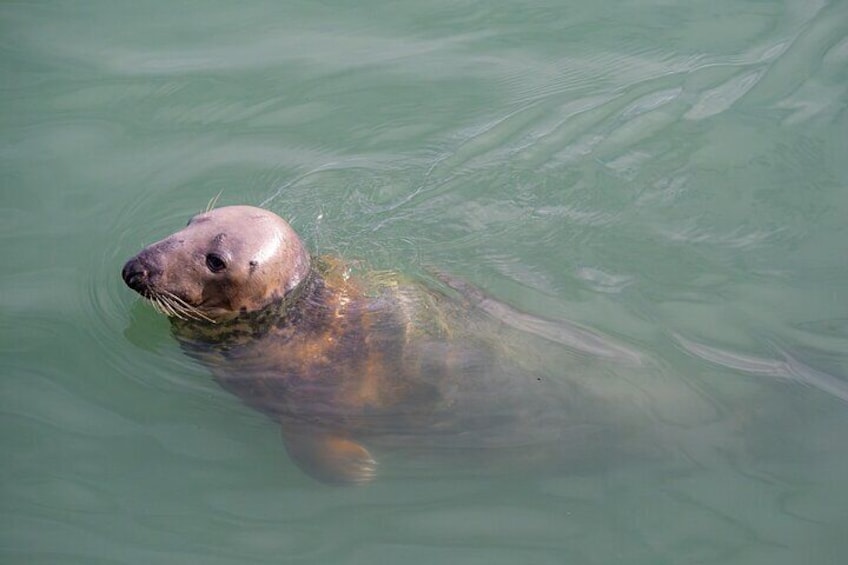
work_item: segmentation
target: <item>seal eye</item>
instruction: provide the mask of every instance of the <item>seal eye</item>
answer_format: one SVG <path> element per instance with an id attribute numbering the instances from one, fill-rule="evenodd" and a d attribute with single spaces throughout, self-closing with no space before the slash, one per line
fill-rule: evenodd
<path id="1" fill-rule="evenodd" d="M 226 262 L 218 255 L 214 253 L 210 253 L 206 255 L 206 265 L 211 272 L 216 273 L 223 271 L 226 267 Z"/>

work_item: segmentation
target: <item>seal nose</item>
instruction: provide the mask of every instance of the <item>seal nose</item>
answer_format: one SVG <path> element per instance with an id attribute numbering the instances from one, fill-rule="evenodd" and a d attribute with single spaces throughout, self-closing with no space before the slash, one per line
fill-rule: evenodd
<path id="1" fill-rule="evenodd" d="M 148 287 L 149 272 L 137 257 L 134 257 L 125 264 L 122 270 L 122 277 L 124 281 L 129 287 L 137 292 L 141 293 Z"/>

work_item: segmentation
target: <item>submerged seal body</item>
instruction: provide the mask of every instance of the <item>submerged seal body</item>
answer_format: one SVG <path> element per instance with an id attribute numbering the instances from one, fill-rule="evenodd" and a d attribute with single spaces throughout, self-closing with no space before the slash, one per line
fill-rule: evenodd
<path id="1" fill-rule="evenodd" d="M 222 207 L 193 217 L 185 228 L 149 246 L 127 262 L 121 273 L 126 284 L 171 318 L 173 331 L 185 351 L 209 367 L 219 384 L 280 424 L 287 451 L 300 468 L 321 481 L 339 483 L 364 483 L 375 477 L 377 465 L 371 446 L 393 444 L 424 444 L 449 435 L 460 447 L 467 438 L 475 448 L 497 443 L 508 445 L 510 433 L 529 412 L 516 409 L 521 394 L 499 394 L 505 390 L 524 391 L 542 379 L 514 363 L 487 322 L 471 314 L 479 297 L 464 301 L 418 284 L 408 284 L 392 273 L 355 274 L 339 260 L 311 257 L 293 229 L 274 212 L 247 206 Z"/>

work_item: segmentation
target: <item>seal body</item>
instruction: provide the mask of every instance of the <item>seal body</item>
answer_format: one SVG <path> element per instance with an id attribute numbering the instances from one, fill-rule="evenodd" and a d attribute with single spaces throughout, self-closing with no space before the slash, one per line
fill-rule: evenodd
<path id="1" fill-rule="evenodd" d="M 479 306 L 480 299 L 459 284 L 451 285 L 465 294 L 455 297 L 386 272 L 354 273 L 342 262 L 331 258 L 311 258 L 295 232 L 281 218 L 266 210 L 238 205 L 196 215 L 183 230 L 147 247 L 125 264 L 123 280 L 172 319 L 173 332 L 187 353 L 209 367 L 219 383 L 250 406 L 280 423 L 285 446 L 292 459 L 313 478 L 332 483 L 367 483 L 378 471 L 372 447 L 443 445 L 453 447 L 522 446 L 529 442 L 546 442 L 563 433 L 562 415 L 569 409 L 560 398 L 541 395 L 551 410 L 539 410 L 539 402 L 526 406 L 528 395 L 538 392 L 542 376 L 518 362 L 500 332 L 503 324 Z M 532 441 L 524 431 L 534 429 Z"/>

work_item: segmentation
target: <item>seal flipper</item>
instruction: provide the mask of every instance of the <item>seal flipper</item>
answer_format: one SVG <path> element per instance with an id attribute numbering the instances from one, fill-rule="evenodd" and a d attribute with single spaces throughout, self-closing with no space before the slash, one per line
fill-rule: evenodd
<path id="1" fill-rule="evenodd" d="M 289 429 L 283 424 L 282 437 L 288 454 L 298 467 L 313 478 L 324 483 L 345 485 L 354 484 L 366 484 L 375 478 L 377 463 L 366 448 L 351 439 L 330 432 L 296 429 Z"/>

